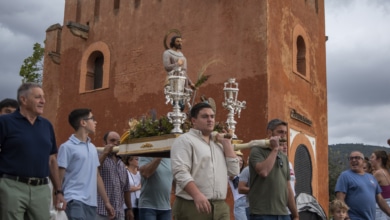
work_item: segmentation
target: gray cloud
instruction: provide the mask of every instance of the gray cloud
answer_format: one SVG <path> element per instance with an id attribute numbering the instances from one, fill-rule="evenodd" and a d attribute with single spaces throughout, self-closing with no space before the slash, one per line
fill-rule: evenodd
<path id="1" fill-rule="evenodd" d="M 360 143 L 386 146 L 386 140 L 390 137 L 387 124 L 390 119 L 390 100 L 389 96 L 390 92 L 390 40 L 389 36 L 390 14 L 390 1 L 349 0 L 345 1 L 326 0 L 326 33 L 329 37 L 327 44 L 327 67 L 328 89 L 328 117 L 329 143 Z"/>
<path id="2" fill-rule="evenodd" d="M 0 75 L 1 79 L 0 86 L 0 100 L 7 98 L 16 98 L 16 91 L 21 82 L 21 78 L 19 75 L 19 71 L 24 59 L 33 54 L 33 44 L 37 42 L 43 45 L 46 29 L 51 25 L 57 23 L 62 23 L 64 8 L 64 0 L 36 0 L 32 1 L 28 0 L 14 0 L 12 1 L 0 1 L 0 44 L 2 49 L 0 51 Z"/>

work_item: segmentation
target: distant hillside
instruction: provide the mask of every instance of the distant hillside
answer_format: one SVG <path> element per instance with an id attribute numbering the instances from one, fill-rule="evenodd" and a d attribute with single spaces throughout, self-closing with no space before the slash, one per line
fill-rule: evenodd
<path id="1" fill-rule="evenodd" d="M 362 152 L 365 156 L 369 158 L 372 153 L 377 150 L 384 150 L 389 153 L 390 153 L 390 148 L 385 147 L 381 146 L 377 146 L 360 144 L 355 144 L 349 143 L 351 144 L 341 144 L 329 145 L 328 151 L 329 155 L 328 159 L 329 163 L 333 163 L 341 165 L 344 169 L 348 169 L 348 159 L 347 159 L 349 155 L 352 151 L 358 151 Z"/>

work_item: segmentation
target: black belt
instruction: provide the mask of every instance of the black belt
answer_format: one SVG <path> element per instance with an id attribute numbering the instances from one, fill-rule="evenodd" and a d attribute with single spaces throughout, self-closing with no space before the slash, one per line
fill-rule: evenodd
<path id="1" fill-rule="evenodd" d="M 209 199 L 207 200 L 211 203 L 218 202 L 224 202 L 227 200 L 221 199 Z M 182 199 L 182 200 L 194 202 L 194 200 L 190 200 L 182 198 L 183 197 L 176 196 L 176 198 Z"/>
<path id="2" fill-rule="evenodd" d="M 40 185 L 44 185 L 48 184 L 48 178 L 44 178 L 28 177 L 23 177 L 10 175 L 6 174 L 1 174 L 3 175 L 0 175 L 1 178 L 5 178 L 14 180 L 20 182 L 30 185 L 36 186 Z"/>

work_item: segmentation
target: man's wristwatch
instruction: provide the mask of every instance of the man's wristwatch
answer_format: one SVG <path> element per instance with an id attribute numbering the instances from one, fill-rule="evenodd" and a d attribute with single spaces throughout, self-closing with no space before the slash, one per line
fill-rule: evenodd
<path id="1" fill-rule="evenodd" d="M 56 195 L 60 194 L 64 195 L 63 191 L 61 190 L 57 190 L 53 193 Z"/>

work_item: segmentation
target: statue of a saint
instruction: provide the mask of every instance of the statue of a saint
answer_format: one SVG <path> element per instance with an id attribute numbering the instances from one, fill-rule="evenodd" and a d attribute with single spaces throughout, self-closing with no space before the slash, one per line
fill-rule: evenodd
<path id="1" fill-rule="evenodd" d="M 189 86 L 193 89 L 195 89 L 195 85 L 190 79 L 187 74 L 187 63 L 186 59 L 184 55 L 181 51 L 182 47 L 182 40 L 181 36 L 174 36 L 171 38 L 170 45 L 170 49 L 165 50 L 163 54 L 163 63 L 164 67 L 167 72 L 170 72 L 181 67 L 181 70 L 183 70 L 187 79 L 187 86 Z"/>

